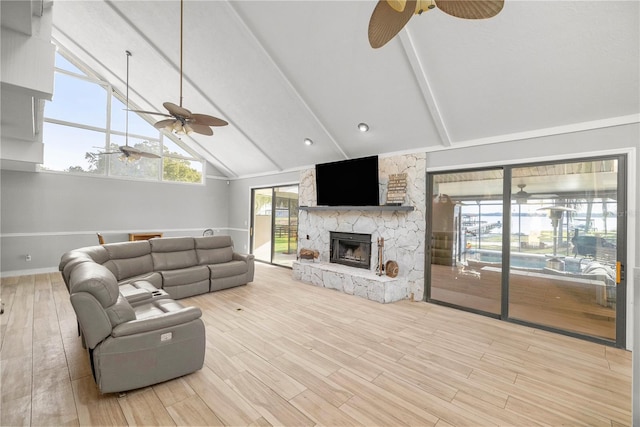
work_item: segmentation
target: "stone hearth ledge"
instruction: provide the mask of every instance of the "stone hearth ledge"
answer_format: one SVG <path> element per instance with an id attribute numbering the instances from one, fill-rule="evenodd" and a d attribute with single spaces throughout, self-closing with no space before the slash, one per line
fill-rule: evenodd
<path id="1" fill-rule="evenodd" d="M 409 288 L 406 278 L 401 277 L 391 278 L 387 276 L 380 276 L 368 270 L 360 269 L 336 264 L 301 260 L 293 262 L 293 278 L 305 283 L 336 290 L 382 303 L 389 303 L 408 298 Z"/>

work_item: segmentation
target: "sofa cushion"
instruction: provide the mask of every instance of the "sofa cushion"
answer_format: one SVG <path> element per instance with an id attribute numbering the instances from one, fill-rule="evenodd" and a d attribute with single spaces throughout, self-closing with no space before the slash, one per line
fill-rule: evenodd
<path id="1" fill-rule="evenodd" d="M 109 255 L 110 259 L 102 265 L 106 267 L 115 275 L 118 281 L 132 277 L 142 275 L 153 271 L 153 263 L 151 255 L 151 247 L 148 241 L 139 241 L 135 242 L 122 242 L 102 245 Z"/>
<path id="2" fill-rule="evenodd" d="M 211 249 L 196 249 L 197 256 L 198 260 L 198 264 L 202 265 L 211 264 L 216 264 L 228 262 L 232 260 L 233 256 L 233 249 L 229 246 L 230 247 Z"/>
<path id="3" fill-rule="evenodd" d="M 220 264 L 209 265 L 211 272 L 211 279 L 223 278 L 233 276 L 240 275 L 248 272 L 248 266 L 246 262 L 242 261 L 231 261 L 226 263 Z"/>
<path id="4" fill-rule="evenodd" d="M 66 252 L 61 258 L 59 265 L 59 270 L 63 271 L 66 266 L 68 262 L 81 258 L 86 259 L 90 259 L 94 262 L 101 264 L 109 260 L 109 255 L 106 250 L 103 246 L 90 246 L 92 247 L 87 247 L 73 250 Z"/>
<path id="5" fill-rule="evenodd" d="M 120 294 L 115 304 L 105 309 L 111 323 L 112 327 L 114 327 L 120 324 L 131 321 L 136 319 L 135 311 L 127 300 Z"/>
<path id="6" fill-rule="evenodd" d="M 163 288 L 180 285 L 185 285 L 198 282 L 209 279 L 209 269 L 205 266 L 196 266 L 177 270 L 172 270 L 162 271 L 161 274 L 163 278 Z"/>
<path id="7" fill-rule="evenodd" d="M 221 235 L 217 236 L 211 236 L 199 237 L 195 238 L 195 245 L 196 249 L 214 249 L 230 247 L 233 248 L 233 242 L 230 236 L 226 235 Z"/>
<path id="8" fill-rule="evenodd" d="M 233 256 L 233 243 L 230 236 L 209 236 L 205 237 L 199 237 L 195 239 L 195 243 L 198 259 L 198 263 L 201 265 L 222 263 L 231 261 Z"/>
<path id="9" fill-rule="evenodd" d="M 86 262 L 76 266 L 71 273 L 69 283 L 69 290 L 70 294 L 85 292 L 91 294 L 100 304 L 104 308 L 109 307 L 115 304 L 120 294 L 118 284 L 113 274 L 104 266 L 94 263 Z"/>
<path id="10" fill-rule="evenodd" d="M 198 265 L 195 249 L 194 239 L 190 237 L 177 237 L 175 238 L 162 238 L 150 240 L 154 270 L 160 271 L 180 269 Z"/>

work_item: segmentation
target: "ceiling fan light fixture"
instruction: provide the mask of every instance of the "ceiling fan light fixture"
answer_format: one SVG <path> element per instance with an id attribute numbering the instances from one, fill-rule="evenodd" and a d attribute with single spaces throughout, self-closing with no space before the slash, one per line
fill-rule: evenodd
<path id="1" fill-rule="evenodd" d="M 185 124 L 183 127 L 184 132 L 188 135 L 191 135 L 194 131 L 192 127 L 188 124 Z"/>
<path id="2" fill-rule="evenodd" d="M 361 132 L 367 132 L 369 129 L 369 125 L 363 122 L 358 124 L 358 128 L 360 131 Z"/>

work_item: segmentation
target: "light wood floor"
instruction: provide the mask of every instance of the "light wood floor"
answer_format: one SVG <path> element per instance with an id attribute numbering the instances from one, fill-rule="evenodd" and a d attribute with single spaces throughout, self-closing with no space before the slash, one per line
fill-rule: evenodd
<path id="1" fill-rule="evenodd" d="M 260 264 L 256 268 L 256 280 L 250 285 L 182 300 L 186 304 L 200 306 L 206 326 L 207 342 L 205 366 L 199 372 L 158 385 L 130 392 L 123 397 L 99 394 L 91 375 L 87 356 L 77 335 L 75 316 L 65 287 L 58 273 L 2 279 L 2 297 L 7 309 L 1 317 L 1 425 L 289 425 L 381 425 L 458 426 L 512 425 L 516 426 L 557 425 L 619 426 L 631 424 L 631 353 L 624 351 L 426 303 L 405 301 L 385 305 L 292 281 L 290 270 Z"/>

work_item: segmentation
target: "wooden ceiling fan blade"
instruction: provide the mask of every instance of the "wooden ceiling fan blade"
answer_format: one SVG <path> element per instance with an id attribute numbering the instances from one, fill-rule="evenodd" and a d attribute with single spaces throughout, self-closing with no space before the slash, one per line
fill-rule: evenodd
<path id="1" fill-rule="evenodd" d="M 191 119 L 191 123 L 204 125 L 211 126 L 225 126 L 229 124 L 228 122 L 222 119 L 213 116 L 202 114 L 197 114 L 193 113 Z"/>
<path id="2" fill-rule="evenodd" d="M 188 125 L 192 128 L 192 130 L 196 133 L 209 136 L 213 135 L 213 131 L 209 126 L 202 124 L 192 123 Z"/>
<path id="3" fill-rule="evenodd" d="M 402 30 L 414 13 L 416 8 L 416 0 L 408 0 L 402 12 L 397 11 L 385 0 L 379 0 L 371 16 L 368 29 L 368 36 L 369 42 L 372 48 L 379 48 L 383 46 L 399 33 Z"/>
<path id="4" fill-rule="evenodd" d="M 166 102 L 162 104 L 170 113 L 171 115 L 184 118 L 190 118 L 192 115 L 191 111 L 187 110 L 187 109 L 170 102 Z"/>
<path id="5" fill-rule="evenodd" d="M 168 126 L 172 126 L 175 123 L 176 119 L 174 118 L 170 118 L 172 119 L 167 119 L 161 120 L 155 123 L 154 122 L 154 127 L 158 129 L 162 129 Z"/>
<path id="6" fill-rule="evenodd" d="M 141 157 L 152 158 L 159 158 L 162 157 L 158 155 L 153 153 L 142 151 L 140 151 L 137 155 Z"/>
<path id="7" fill-rule="evenodd" d="M 141 151 L 133 147 L 126 145 L 124 146 L 120 146 L 119 149 L 122 153 L 128 156 L 137 154 Z"/>
<path id="8" fill-rule="evenodd" d="M 440 10 L 452 16 L 465 19 L 483 19 L 490 18 L 498 14 L 502 9 L 504 5 L 504 0 L 436 0 L 436 5 Z"/>

